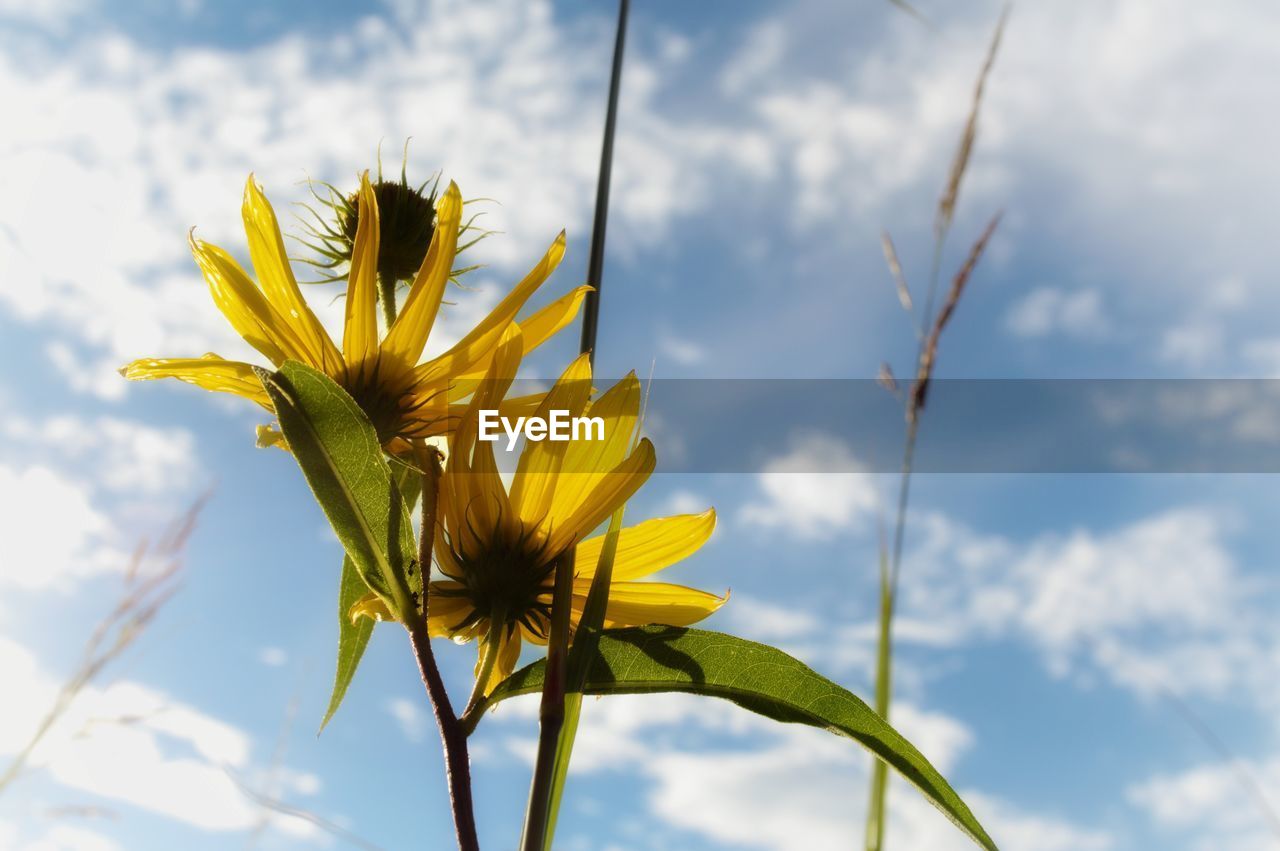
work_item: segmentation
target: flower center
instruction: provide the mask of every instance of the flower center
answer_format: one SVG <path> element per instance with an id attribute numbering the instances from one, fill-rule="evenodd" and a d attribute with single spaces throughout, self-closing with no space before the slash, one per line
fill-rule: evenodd
<path id="1" fill-rule="evenodd" d="M 525 626 L 532 634 L 545 638 L 550 620 L 549 596 L 552 590 L 555 560 L 544 546 L 532 540 L 529 531 L 525 530 L 513 540 L 500 533 L 490 535 L 481 542 L 482 550 L 476 553 L 464 554 L 454 541 L 450 541 L 454 559 L 461 569 L 461 576 L 455 577 L 463 587 L 455 590 L 432 591 L 445 596 L 461 596 L 467 599 L 473 610 L 463 622 L 453 627 L 460 631 L 483 619 L 498 616 L 508 629 L 514 629 L 517 624 Z"/>
<path id="2" fill-rule="evenodd" d="M 426 185 L 416 188 L 402 181 L 389 181 L 379 179 L 372 187 L 377 200 L 380 226 L 380 238 L 378 254 L 378 273 L 384 279 L 398 281 L 412 280 L 420 267 L 429 248 L 435 227 L 435 187 L 428 193 Z M 352 193 L 339 211 L 339 223 L 344 243 L 353 248 L 358 225 L 358 196 Z"/>
<path id="3" fill-rule="evenodd" d="M 349 370 L 344 386 L 374 426 L 380 443 L 385 444 L 400 433 L 404 419 L 402 407 L 403 391 L 398 382 L 389 382 L 380 368 L 380 361 L 374 361 L 372 369 Z"/>

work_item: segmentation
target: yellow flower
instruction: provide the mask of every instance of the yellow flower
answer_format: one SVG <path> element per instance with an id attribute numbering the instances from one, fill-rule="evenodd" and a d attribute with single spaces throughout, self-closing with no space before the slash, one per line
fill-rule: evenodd
<path id="1" fill-rule="evenodd" d="M 591 402 L 591 365 L 586 355 L 573 362 L 546 396 L 535 416 L 546 417 L 549 411 L 567 411 L 571 417 L 598 417 L 604 422 L 604 440 L 529 441 L 522 452 L 508 492 L 498 472 L 491 442 L 479 440 L 478 411 L 496 409 L 518 367 L 522 348 L 519 330 L 513 326 L 504 336 L 489 373 L 450 441 L 449 463 L 440 484 L 434 555 L 445 578 L 431 582 L 428 595 L 429 633 L 464 640 L 479 638 L 482 662 L 491 641 L 499 641 L 496 658 L 482 689 L 486 694 L 514 670 L 523 640 L 546 644 L 556 560 L 577 545 L 570 624 L 577 627 L 601 551 L 604 536 L 582 541 L 645 483 L 655 466 L 654 448 L 646 438 L 633 445 L 641 397 L 641 386 L 633 373 Z M 713 508 L 704 513 L 652 519 L 620 532 L 605 618 L 608 628 L 656 623 L 681 626 L 699 621 L 719 608 L 727 598 L 683 586 L 641 580 L 696 552 L 709 538 L 717 521 Z M 353 614 L 387 617 L 388 611 L 371 596 L 357 605 Z M 478 662 L 477 677 L 486 676 Z"/>
<path id="2" fill-rule="evenodd" d="M 479 324 L 450 350 L 425 363 L 419 363 L 440 306 L 457 251 L 463 203 L 457 186 L 451 183 L 437 206 L 437 222 L 431 244 L 394 323 L 380 338 L 376 300 L 380 224 L 376 199 L 366 171 L 359 192 L 359 222 L 350 263 L 341 349 L 331 338 L 304 299 L 290 266 L 279 226 L 271 205 L 250 174 L 246 185 L 242 210 L 250 257 L 258 279 L 256 283 L 225 250 L 191 237 L 191 247 L 215 302 L 237 332 L 276 367 L 291 358 L 321 370 L 347 390 L 375 424 L 380 439 L 394 448 L 403 441 L 444 434 L 464 408 L 449 403 L 470 395 L 486 373 L 504 330 L 563 258 L 565 242 L 562 231 L 539 263 Z M 128 379 L 176 378 L 204 388 L 243 396 L 271 410 L 270 402 L 251 364 L 227 360 L 211 353 L 198 358 L 138 359 L 120 370 Z M 580 287 L 519 323 L 528 352 L 572 321 L 589 287 Z M 537 398 L 507 400 L 509 409 L 532 408 Z M 263 427 L 259 442 L 277 442 L 279 434 Z"/>

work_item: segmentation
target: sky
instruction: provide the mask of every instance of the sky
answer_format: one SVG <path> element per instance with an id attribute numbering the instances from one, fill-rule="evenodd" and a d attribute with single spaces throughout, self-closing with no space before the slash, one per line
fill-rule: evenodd
<path id="1" fill-rule="evenodd" d="M 381 626 L 343 708 L 317 737 L 331 679 L 340 550 L 288 455 L 252 445 L 261 410 L 175 383 L 126 384 L 115 369 L 135 356 L 252 355 L 214 308 L 185 246 L 189 230 L 244 257 L 238 200 L 251 171 L 282 213 L 308 197 L 307 178 L 350 185 L 378 156 L 422 179 L 438 170 L 483 204 L 492 229 L 433 349 L 468 327 L 567 229 L 570 253 L 540 297 L 547 301 L 583 282 L 612 33 L 612 3 L 504 0 L 274 3 L 199 0 L 0 0 L 0 505 L 0 761 L 23 746 L 122 587 L 132 552 L 207 494 L 183 561 L 180 588 L 132 649 L 82 694 L 0 799 L 0 849 L 447 848 L 451 834 L 436 736 L 404 637 Z M 1277 484 L 1270 475 L 999 473 L 919 475 L 905 547 L 894 723 L 946 773 L 1004 849 L 1265 849 L 1278 841 L 1258 794 L 1280 810 L 1280 655 Z M 891 231 L 917 294 L 929 276 L 934 212 L 1000 4 L 917 1 L 924 23 L 888 2 L 636 0 L 628 43 L 602 304 L 598 374 L 717 379 L 874 378 L 882 361 L 909 376 L 916 342 L 880 253 L 880 232 Z M 1280 7 L 1260 0 L 1022 0 L 1010 15 L 944 262 L 951 270 L 997 210 L 1003 220 L 943 341 L 937 374 L 947 378 L 1273 378 L 1280 374 L 1275 206 Z M 861 835 L 869 760 L 853 743 L 704 699 L 647 696 L 588 701 L 556 844 L 566 849 L 845 849 Z M 834 428 L 788 433 L 749 470 L 657 474 L 627 508 L 633 520 L 716 506 L 721 524 L 707 548 L 663 577 L 733 596 L 704 626 L 776 644 L 864 697 L 871 694 L 878 517 L 896 481 L 863 468 L 872 449 Z M 522 817 L 536 733 L 535 703 L 512 701 L 484 720 L 472 743 L 484 847 L 511 848 Z M 892 786 L 889 848 L 961 849 L 969 842 L 902 782 Z M 574 330 L 540 349 L 527 374 L 553 377 L 577 349 Z M 437 645 L 454 693 L 468 689 L 474 649 Z M 246 788 L 316 816 L 308 820 L 262 809 Z M 314 289 L 313 303 L 334 322 L 333 290 Z M 948 430 L 926 411 L 922 446 Z M 656 431 L 660 459 L 680 438 Z"/>

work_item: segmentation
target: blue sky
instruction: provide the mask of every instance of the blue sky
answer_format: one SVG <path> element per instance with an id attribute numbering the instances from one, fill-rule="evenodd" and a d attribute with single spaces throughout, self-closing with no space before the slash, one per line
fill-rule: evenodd
<path id="1" fill-rule="evenodd" d="M 239 196 L 251 170 L 280 210 L 306 196 L 305 176 L 349 184 L 382 142 L 389 166 L 408 136 L 411 175 L 442 169 L 470 197 L 496 198 L 471 284 L 447 316 L 446 337 L 483 312 L 565 226 L 571 247 L 546 299 L 582 282 L 611 33 L 610 4 L 526 2 L 250 3 L 0 2 L 0 350 L 8 367 L 0 375 L 0 756 L 20 747 L 119 586 L 129 551 L 212 488 L 189 551 L 181 590 L 135 649 L 86 695 L 0 802 L 0 847 L 24 851 L 344 847 L 344 841 L 303 820 L 264 816 L 232 779 L 269 791 L 385 849 L 445 847 L 450 834 L 435 736 L 404 640 L 382 627 L 340 715 L 316 738 L 331 675 L 338 549 L 288 455 L 252 448 L 259 411 L 178 385 L 126 385 L 113 370 L 133 356 L 248 353 L 214 309 L 185 248 L 187 229 L 239 253 Z M 918 479 L 904 571 L 896 722 L 954 781 L 1005 848 L 1015 849 L 1264 849 L 1276 841 L 1232 769 L 1179 715 L 1170 694 L 1213 728 L 1280 807 L 1280 707 L 1274 478 L 1265 476 L 927 475 Z M 879 232 L 889 228 L 917 288 L 927 274 L 933 212 L 999 4 L 918 2 L 931 27 L 879 2 L 637 3 L 629 42 L 602 317 L 599 373 L 708 378 L 872 378 L 883 359 L 909 375 L 913 338 L 879 254 Z M 952 265 L 997 209 L 1005 219 L 942 345 L 940 375 L 985 378 L 1275 377 L 1280 371 L 1274 221 L 1278 8 L 1262 2 L 1027 0 L 1013 10 L 947 256 Z M 651 697 L 590 702 L 559 836 L 564 849 L 842 849 L 860 831 L 868 760 L 848 741 L 762 722 L 725 703 Z M 792 434 L 759 469 L 731 475 L 657 475 L 627 509 L 633 519 L 716 505 L 722 525 L 704 552 L 671 570 L 672 579 L 734 594 L 707 626 L 775 643 L 865 695 L 873 650 L 875 513 L 893 483 L 883 476 L 802 474 L 823 463 L 851 470 L 868 450 L 838 433 Z M 510 848 L 521 818 L 537 721 L 531 705 L 508 705 L 484 722 L 474 746 L 485 847 Z M 891 846 L 963 849 L 967 841 L 902 784 L 896 785 Z M 574 332 L 539 350 L 529 374 L 555 375 L 577 346 Z M 439 645 L 453 688 L 466 689 L 474 651 Z M 924 443 L 947 426 L 926 418 Z"/>

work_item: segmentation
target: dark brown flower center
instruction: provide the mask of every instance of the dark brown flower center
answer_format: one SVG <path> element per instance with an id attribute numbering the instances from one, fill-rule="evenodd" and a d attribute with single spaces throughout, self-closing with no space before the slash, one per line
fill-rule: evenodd
<path id="1" fill-rule="evenodd" d="M 435 209 L 436 195 L 434 185 L 429 192 L 426 186 L 415 188 L 402 181 L 379 180 L 371 186 L 378 203 L 380 231 L 378 258 L 378 273 L 384 280 L 409 281 L 415 276 L 427 253 L 434 233 L 436 218 Z M 338 224 L 347 250 L 346 254 L 349 261 L 359 223 L 358 196 L 354 193 L 347 197 L 338 212 Z"/>
<path id="2" fill-rule="evenodd" d="M 550 613 L 549 596 L 552 590 L 556 560 L 543 543 L 534 540 L 530 529 L 526 528 L 515 538 L 499 533 L 480 537 L 480 552 L 465 553 L 455 537 L 449 541 L 455 561 L 461 569 L 461 576 L 455 577 L 463 587 L 432 592 L 447 596 L 465 596 L 473 610 L 461 624 L 451 626 L 456 630 L 462 630 L 485 618 L 499 617 L 509 630 L 521 624 L 535 635 L 546 637 Z"/>

